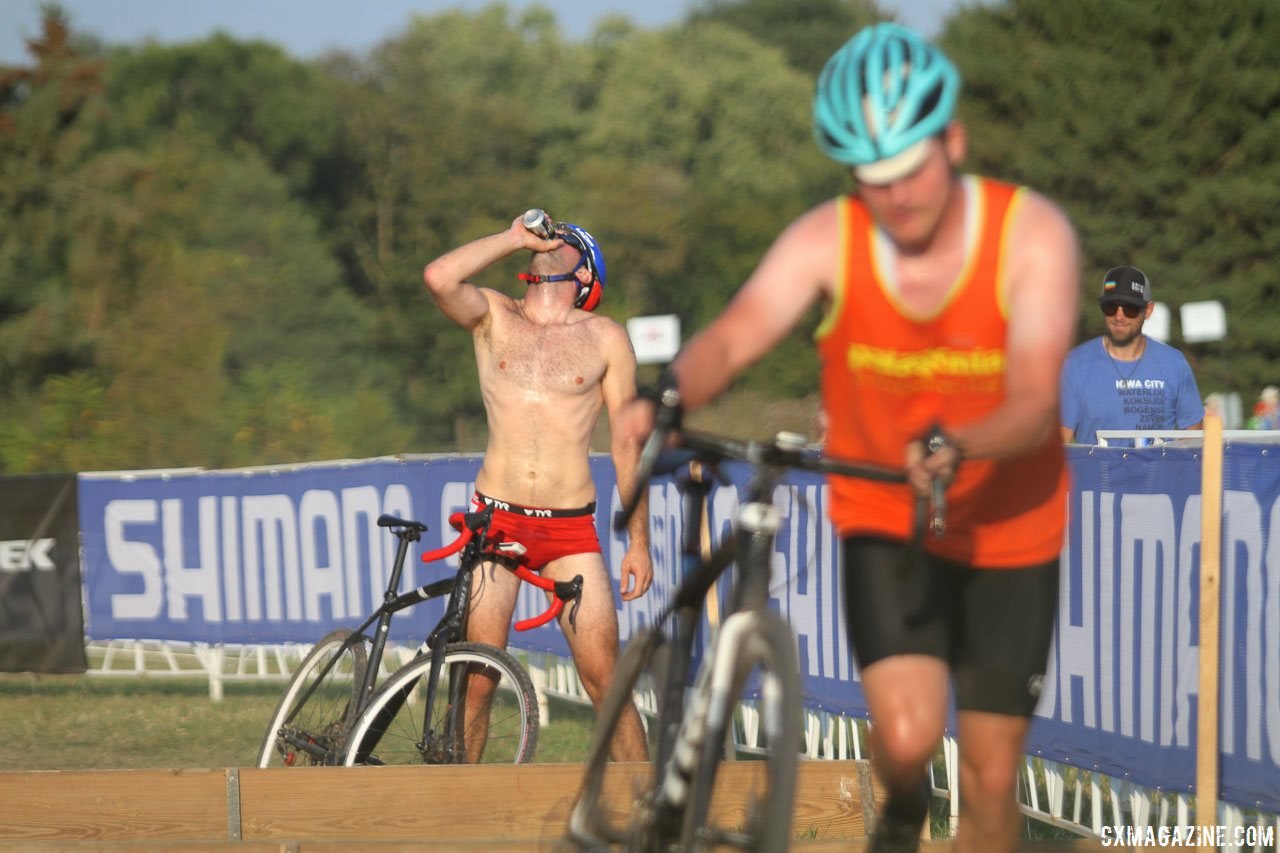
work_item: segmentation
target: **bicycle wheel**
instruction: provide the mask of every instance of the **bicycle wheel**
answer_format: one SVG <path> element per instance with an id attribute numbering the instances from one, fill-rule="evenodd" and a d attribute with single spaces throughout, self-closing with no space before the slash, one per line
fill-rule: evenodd
<path id="1" fill-rule="evenodd" d="M 796 771 L 802 739 L 801 688 L 795 643 L 790 626 L 772 611 L 753 611 L 732 615 L 722 627 L 712 663 L 713 670 L 694 701 L 701 705 L 706 721 L 699 759 L 692 776 L 682 835 L 682 851 L 707 851 L 722 845 L 753 851 L 778 851 L 790 848 Z M 723 750 L 735 748 L 724 740 L 743 700 L 755 697 L 765 740 L 763 752 L 754 760 L 746 759 L 721 767 Z"/>
<path id="2" fill-rule="evenodd" d="M 654 826 L 655 812 L 652 797 L 656 784 L 654 766 L 661 751 L 659 743 L 668 719 L 679 720 L 679 713 L 668 717 L 660 707 L 661 688 L 665 683 L 665 664 L 669 645 L 662 629 L 650 628 L 629 640 L 622 652 L 596 718 L 590 750 L 585 765 L 582 785 L 570 815 L 568 836 L 581 849 L 593 850 L 603 845 L 619 844 L 632 851 L 664 848 L 663 839 L 674 840 L 674 832 L 662 833 Z M 648 778 L 636 784 L 641 799 L 635 808 L 620 810 L 603 802 L 605 773 L 610 761 L 610 749 L 617 726 L 624 713 L 638 698 L 648 736 L 651 761 Z"/>
<path id="3" fill-rule="evenodd" d="M 340 758 L 344 734 L 351 723 L 356 705 L 356 695 L 363 681 L 367 664 L 366 637 L 344 648 L 351 631 L 345 628 L 333 631 L 317 642 L 295 671 L 273 714 L 258 754 L 257 767 L 287 767 L 337 764 Z"/>
<path id="4" fill-rule="evenodd" d="M 447 646 L 430 722 L 424 728 L 425 702 L 431 666 L 431 651 L 419 655 L 383 682 L 353 726 L 342 762 L 348 766 L 360 763 L 394 765 L 481 763 L 525 763 L 531 761 L 536 748 L 539 722 L 536 696 L 530 677 L 522 665 L 505 650 L 485 644 L 462 642 Z"/>

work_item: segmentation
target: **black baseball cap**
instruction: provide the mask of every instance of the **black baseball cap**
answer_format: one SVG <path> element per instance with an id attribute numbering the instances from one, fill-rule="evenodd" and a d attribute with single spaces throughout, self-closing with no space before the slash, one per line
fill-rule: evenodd
<path id="1" fill-rule="evenodd" d="M 1131 266 L 1115 266 L 1104 275 L 1103 290 L 1098 303 L 1114 302 L 1143 306 L 1152 301 L 1151 285 L 1147 277 L 1141 270 Z"/>

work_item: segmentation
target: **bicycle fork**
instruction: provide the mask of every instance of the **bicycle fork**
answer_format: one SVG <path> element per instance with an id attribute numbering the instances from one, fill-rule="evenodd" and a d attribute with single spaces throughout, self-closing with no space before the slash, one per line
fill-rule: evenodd
<path id="1" fill-rule="evenodd" d="M 741 576 L 733 613 L 723 622 L 714 641 L 709 663 L 700 668 L 690 707 L 681 725 L 671 759 L 663 772 L 660 801 L 666 812 L 680 815 L 686 806 L 691 783 L 704 750 L 704 740 L 710 724 L 724 720 L 727 728 L 737 700 L 738 664 L 743 658 L 742 652 L 762 630 L 758 608 L 765 607 L 768 594 L 769 550 L 781 522 L 781 515 L 773 504 L 751 501 L 741 505 L 737 513 L 738 529 L 743 538 L 739 551 Z"/>
<path id="2" fill-rule="evenodd" d="M 661 789 L 663 802 L 677 808 L 683 808 L 687 799 L 690 782 L 700 760 L 709 722 L 728 719 L 738 698 L 734 695 L 738 651 L 757 630 L 757 614 L 752 611 L 732 614 L 723 624 L 716 641 L 710 665 L 701 668 L 688 713 L 680 728 L 671 759 L 665 771 Z"/>

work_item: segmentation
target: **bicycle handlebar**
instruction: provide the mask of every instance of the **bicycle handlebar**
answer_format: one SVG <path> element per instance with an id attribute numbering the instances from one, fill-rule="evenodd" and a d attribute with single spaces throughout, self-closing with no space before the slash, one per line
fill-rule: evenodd
<path id="1" fill-rule="evenodd" d="M 579 573 L 569 582 L 557 582 L 537 574 L 522 565 L 516 565 L 513 572 L 522 580 L 544 590 L 553 592 L 552 602 L 548 609 L 539 615 L 515 622 L 514 626 L 517 631 L 529 630 L 546 624 L 559 616 L 566 601 L 573 600 L 574 604 L 570 611 L 570 625 L 576 627 L 576 617 L 582 591 L 583 579 Z"/>
<path id="2" fill-rule="evenodd" d="M 459 537 L 452 542 L 434 550 L 425 552 L 421 556 L 422 562 L 429 563 L 444 559 L 458 552 L 470 542 L 476 532 L 471 525 L 466 523 L 464 515 L 480 515 L 473 514 L 453 513 L 450 517 L 450 524 L 461 532 Z"/>
<path id="3" fill-rule="evenodd" d="M 503 546 L 519 545 L 516 543 L 501 543 L 487 538 L 481 556 L 506 566 L 520 579 L 541 589 L 553 592 L 553 599 L 549 608 L 540 615 L 516 622 L 514 626 L 517 631 L 526 631 L 546 624 L 559 616 L 568 600 L 574 602 L 570 612 L 570 624 L 576 627 L 576 616 L 581 596 L 583 580 L 580 574 L 570 581 L 557 582 L 537 574 L 514 561 L 513 553 L 504 553 Z M 456 512 L 449 516 L 449 524 L 460 533 L 458 538 L 442 547 L 422 554 L 421 559 L 425 564 L 444 559 L 462 550 L 482 531 L 486 534 L 492 514 L 491 507 L 477 512 L 468 513 Z M 517 553 L 524 553 L 524 547 L 520 545 Z M 508 552 L 515 552 L 515 548 L 508 548 Z"/>
<path id="4" fill-rule="evenodd" d="M 614 528 L 619 531 L 626 528 L 650 479 L 657 474 L 671 472 L 693 460 L 712 466 L 726 460 L 740 461 L 756 466 L 793 469 L 894 483 L 906 483 L 905 471 L 871 463 L 828 457 L 809 446 L 804 437 L 794 433 L 779 433 L 769 441 L 735 439 L 692 430 L 677 430 L 671 418 L 664 419 L 664 408 L 658 407 L 654 428 L 642 449 L 636 471 L 635 489 L 624 503 L 623 513 L 615 520 Z M 672 435 L 679 435 L 681 450 L 663 450 Z"/>

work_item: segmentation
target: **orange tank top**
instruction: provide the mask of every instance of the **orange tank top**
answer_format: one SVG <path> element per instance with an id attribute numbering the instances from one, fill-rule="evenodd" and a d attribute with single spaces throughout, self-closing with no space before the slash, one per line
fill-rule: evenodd
<path id="1" fill-rule="evenodd" d="M 853 196 L 839 199 L 842 257 L 833 303 L 816 334 L 822 365 L 822 393 L 828 421 L 827 453 L 834 457 L 865 460 L 895 467 L 903 465 L 905 446 L 936 423 L 951 429 L 984 417 L 1003 400 L 1007 320 L 1001 270 L 1008 228 L 1020 198 L 1020 188 L 986 179 L 965 177 L 968 246 L 964 267 L 936 313 L 928 317 L 912 316 L 885 283 L 887 261 L 880 261 L 879 233 L 865 207 Z M 1038 449 L 1017 458 L 1002 460 L 964 460 L 947 492 L 947 531 L 941 538 L 926 534 L 926 549 L 940 556 L 982 568 L 1011 568 L 1049 561 L 1060 553 L 1065 525 L 1068 479 L 1061 440 L 1056 429 Z M 832 476 L 829 514 L 841 536 L 867 534 L 906 539 L 912 530 L 913 499 L 908 487 Z"/>

